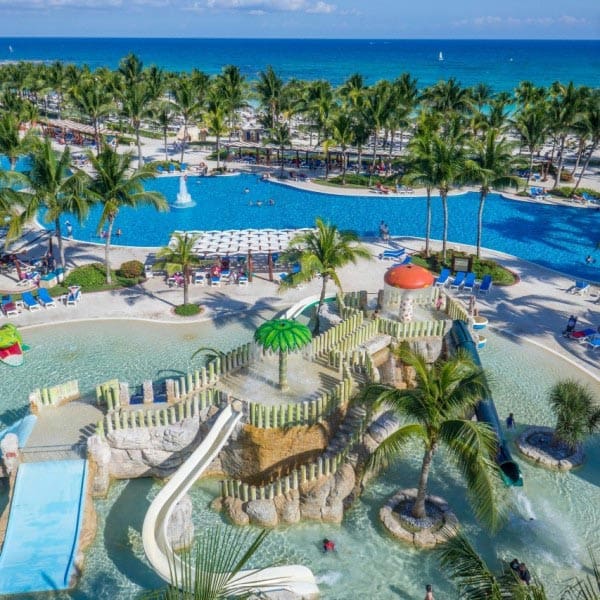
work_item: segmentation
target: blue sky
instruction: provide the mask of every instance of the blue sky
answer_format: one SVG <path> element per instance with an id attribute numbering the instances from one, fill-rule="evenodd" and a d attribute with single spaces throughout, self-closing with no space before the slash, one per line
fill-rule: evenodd
<path id="1" fill-rule="evenodd" d="M 596 0 L 504 0 L 491 2 L 482 0 L 330 0 L 0 0 L 0 37 L 24 36 L 213 37 L 421 38 L 467 38 L 600 39 L 600 2 Z"/>

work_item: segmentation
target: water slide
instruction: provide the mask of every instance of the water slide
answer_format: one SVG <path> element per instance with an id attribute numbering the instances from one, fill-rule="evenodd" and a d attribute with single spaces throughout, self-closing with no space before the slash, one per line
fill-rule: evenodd
<path id="1" fill-rule="evenodd" d="M 167 582 L 171 582 L 172 574 L 177 572 L 177 580 L 182 581 L 182 561 L 172 550 L 167 534 L 167 527 L 172 513 L 175 506 L 216 457 L 228 440 L 242 416 L 228 404 L 221 412 L 203 441 L 159 492 L 151 504 L 144 519 L 142 535 L 145 553 L 154 570 Z M 241 571 L 231 581 L 258 592 L 290 591 L 303 598 L 316 598 L 319 593 L 313 574 L 307 567 L 296 565 Z"/>
<path id="2" fill-rule="evenodd" d="M 502 477 L 506 485 L 520 487 L 524 484 L 518 464 L 512 458 L 502 431 L 496 408 L 493 400 L 490 396 L 480 400 L 476 406 L 475 411 L 478 421 L 486 422 L 493 428 L 498 439 L 498 451 L 496 460 L 501 470 Z M 467 323 L 460 320 L 454 320 L 451 331 L 451 335 L 457 347 L 467 351 L 478 366 L 482 367 L 476 345 L 469 331 Z"/>

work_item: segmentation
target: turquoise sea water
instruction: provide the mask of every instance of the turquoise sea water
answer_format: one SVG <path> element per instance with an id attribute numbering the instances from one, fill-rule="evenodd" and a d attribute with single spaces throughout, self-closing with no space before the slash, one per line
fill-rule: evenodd
<path id="1" fill-rule="evenodd" d="M 550 388 L 556 380 L 571 376 L 590 386 L 598 385 L 566 362 L 534 346 L 487 331 L 488 345 L 480 357 L 490 377 L 492 392 L 501 418 L 514 411 L 518 428 L 507 436 L 524 475 L 524 489 L 511 491 L 513 506 L 511 517 L 494 538 L 480 528 L 464 500 L 464 487 L 458 474 L 441 455 L 435 460 L 431 477 L 431 491 L 448 498 L 474 545 L 494 567 L 498 558 L 521 557 L 543 581 L 551 598 L 558 597 L 557 592 L 568 578 L 580 573 L 587 562 L 586 546 L 595 542 L 600 525 L 600 514 L 595 508 L 600 501 L 600 436 L 594 436 L 586 445 L 587 461 L 582 468 L 567 474 L 538 469 L 520 458 L 512 446 L 512 439 L 528 424 L 552 425 L 553 419 L 546 399 Z M 380 476 L 346 515 L 341 525 L 304 524 L 274 530 L 254 562 L 257 566 L 269 562 L 296 562 L 310 567 L 317 576 L 324 600 L 419 598 L 426 583 L 433 583 L 440 598 L 455 598 L 454 592 L 431 552 L 417 552 L 387 537 L 379 525 L 377 515 L 382 503 L 399 488 L 415 485 L 419 464 L 418 448 L 407 450 L 406 458 Z M 19 380 L 15 369 L 3 385 L 2 403 L 5 417 L 7 406 L 25 406 L 27 394 L 35 380 L 44 385 L 79 377 L 85 390 L 113 375 L 133 383 L 190 368 L 190 353 L 200 345 L 212 345 L 223 350 L 249 338 L 256 323 L 238 318 L 213 324 L 180 326 L 111 321 L 25 329 L 24 338 L 33 346 Z M 98 533 L 86 556 L 83 577 L 75 590 L 41 597 L 86 600 L 131 600 L 145 589 L 162 585 L 144 558 L 141 535 L 144 514 L 160 486 L 150 479 L 114 483 L 107 498 L 94 502 L 99 514 Z M 224 523 L 209 507 L 219 488 L 214 481 L 204 480 L 192 490 L 196 530 L 204 523 Z M 337 553 L 325 556 L 320 552 L 319 541 L 326 537 L 336 540 Z"/>
<path id="2" fill-rule="evenodd" d="M 367 85 L 382 79 L 393 79 L 406 70 L 418 79 L 420 87 L 431 85 L 439 80 L 455 76 L 466 87 L 484 80 L 496 90 L 511 90 L 520 80 L 530 80 L 539 85 L 547 85 L 556 80 L 568 81 L 597 87 L 600 83 L 600 40 L 395 40 L 237 39 L 45 38 L 0 38 L 0 60 L 64 61 L 77 64 L 87 64 L 93 68 L 101 66 L 116 67 L 120 58 L 131 52 L 138 54 L 147 66 L 153 64 L 172 71 L 188 71 L 195 67 L 210 74 L 218 73 L 224 64 L 236 64 L 251 81 L 270 64 L 283 79 L 296 78 L 310 80 L 325 78 L 337 86 L 356 71 L 364 75 Z M 443 52 L 444 62 L 438 60 L 439 52 Z M 9 54 L 8 45 L 14 49 Z"/>

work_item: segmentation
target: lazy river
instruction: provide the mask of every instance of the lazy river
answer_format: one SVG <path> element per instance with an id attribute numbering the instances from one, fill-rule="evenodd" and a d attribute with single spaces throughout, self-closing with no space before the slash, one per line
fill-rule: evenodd
<path id="1" fill-rule="evenodd" d="M 23 329 L 24 340 L 32 346 L 25 368 L 10 370 L 10 377 L 4 379 L 0 409 L 3 425 L 11 422 L 26 410 L 28 391 L 39 385 L 50 385 L 78 377 L 83 390 L 92 390 L 95 384 L 115 376 L 136 385 L 147 377 L 160 378 L 192 368 L 191 353 L 200 346 L 212 346 L 226 350 L 250 338 L 258 323 L 269 314 L 228 322 L 182 325 L 113 321 L 77 323 Z M 425 583 L 433 583 L 439 597 L 452 598 L 454 593 L 431 552 L 416 552 L 387 537 L 378 524 L 377 513 L 384 500 L 398 488 L 414 485 L 421 456 L 417 448 L 407 451 L 406 458 L 377 479 L 346 516 L 341 526 L 310 524 L 278 529 L 271 534 L 254 563 L 265 565 L 266 560 L 304 564 L 316 573 L 324 600 L 366 597 L 382 600 L 390 598 L 414 598 L 422 595 Z M 582 565 L 588 565 L 586 546 L 594 542 L 600 526 L 600 515 L 596 509 L 600 502 L 600 435 L 586 443 L 587 462 L 581 469 L 564 474 L 539 469 L 520 459 L 515 449 L 511 448 L 522 470 L 525 483 L 523 490 L 511 490 L 515 507 L 509 521 L 497 535 L 491 538 L 474 520 L 464 500 L 464 489 L 456 472 L 438 455 L 431 477 L 431 491 L 447 497 L 475 546 L 492 565 L 496 557 L 520 557 L 545 584 L 550 597 L 555 597 L 567 579 L 581 573 Z M 151 479 L 114 483 L 107 498 L 95 501 L 99 516 L 98 535 L 87 553 L 83 577 L 75 590 L 52 595 L 53 598 L 127 600 L 161 583 L 145 560 L 141 540 L 141 526 L 146 509 L 160 487 Z M 488 345 L 480 357 L 490 377 L 493 395 L 501 418 L 514 411 L 518 429 L 529 423 L 551 425 L 553 421 L 546 399 L 549 388 L 559 379 L 573 377 L 593 387 L 599 384 L 562 360 L 537 347 L 487 331 Z M 215 481 L 203 480 L 192 491 L 197 529 L 205 522 L 223 522 L 208 506 L 219 490 Z M 319 543 L 325 536 L 335 540 L 338 552 L 323 556 Z"/>

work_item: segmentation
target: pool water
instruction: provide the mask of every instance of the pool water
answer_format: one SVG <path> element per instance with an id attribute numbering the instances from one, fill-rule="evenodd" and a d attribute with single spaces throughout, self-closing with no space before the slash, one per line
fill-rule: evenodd
<path id="1" fill-rule="evenodd" d="M 419 448 L 407 449 L 406 458 L 380 475 L 345 517 L 342 525 L 303 524 L 272 531 L 254 564 L 296 562 L 309 566 L 316 574 L 324 600 L 415 598 L 422 597 L 425 583 L 433 583 L 440 598 L 452 598 L 456 595 L 431 552 L 416 552 L 384 535 L 376 517 L 383 501 L 401 487 L 415 486 L 421 457 Z M 521 558 L 544 583 L 550 598 L 556 597 L 567 578 L 581 574 L 582 565 L 587 565 L 587 546 L 597 541 L 600 518 L 600 435 L 586 442 L 587 461 L 583 467 L 571 473 L 550 472 L 530 465 L 513 452 L 523 472 L 524 489 L 506 491 L 513 497 L 514 511 L 504 527 L 494 538 L 479 528 L 464 500 L 464 488 L 456 471 L 445 462 L 442 453 L 434 462 L 430 490 L 447 498 L 472 542 L 490 564 L 497 565 L 496 558 Z M 251 322 L 179 326 L 107 322 L 68 326 L 26 330 L 26 337 L 43 349 L 44 357 L 54 356 L 54 376 L 34 354 L 27 364 L 27 381 L 43 380 L 62 381 L 65 375 L 82 379 L 90 388 L 96 381 L 117 375 L 133 382 L 159 373 L 161 364 L 169 370 L 187 370 L 191 352 L 200 345 L 214 344 L 224 350 L 250 337 Z M 162 584 L 144 558 L 141 535 L 144 514 L 160 486 L 150 479 L 114 483 L 107 498 L 95 501 L 99 517 L 98 535 L 86 556 L 85 572 L 77 589 L 52 596 L 56 598 L 124 600 Z M 598 391 L 598 383 L 558 358 L 537 347 L 487 331 L 488 344 L 480 356 L 489 376 L 500 418 L 514 411 L 518 429 L 508 435 L 511 441 L 526 424 L 553 425 L 553 417 L 546 400 L 549 389 L 559 378 L 574 377 Z M 204 480 L 192 489 L 197 529 L 204 523 L 223 523 L 221 517 L 208 507 L 219 490 L 216 481 Z M 8 399 L 19 404 L 31 385 L 24 388 L 11 381 Z M 319 542 L 325 537 L 335 540 L 338 552 L 323 556 Z M 72 339 L 74 333 L 83 338 L 86 330 L 88 341 Z M 65 367 L 65 352 L 70 356 Z"/>
<path id="2" fill-rule="evenodd" d="M 254 175 L 242 174 L 228 177 L 188 177 L 187 187 L 196 206 L 160 213 L 151 208 L 123 209 L 118 213 L 114 228 L 122 230 L 122 236 L 113 238 L 113 243 L 137 246 L 164 246 L 173 230 L 215 230 L 257 228 L 297 228 L 314 226 L 315 217 L 321 217 L 343 229 L 352 229 L 364 236 L 376 236 L 381 219 L 387 222 L 393 235 L 424 236 L 427 203 L 421 197 L 388 197 L 374 194 L 360 197 L 351 197 L 310 192 L 262 180 Z M 600 281 L 600 250 L 596 249 L 600 224 L 600 211 L 506 199 L 493 193 L 486 201 L 484 217 L 483 246 L 510 254 L 585 279 Z M 477 192 L 449 197 L 449 240 L 456 243 L 475 245 L 478 202 Z M 84 227 L 74 223 L 74 238 L 88 241 L 102 242 L 97 230 L 101 208 L 93 207 Z M 175 202 L 179 188 L 179 177 L 161 177 L 145 183 L 147 189 L 161 192 L 171 204 Z M 442 217 L 441 200 L 435 196 L 432 201 L 433 209 L 432 237 L 440 239 L 442 235 Z M 586 264 L 585 259 L 589 255 L 597 257 L 596 263 Z M 266 203 L 271 197 L 276 202 L 273 207 Z M 65 215 L 62 220 L 63 226 L 69 217 Z M 256 206 L 256 201 L 263 201 L 263 206 Z"/>

